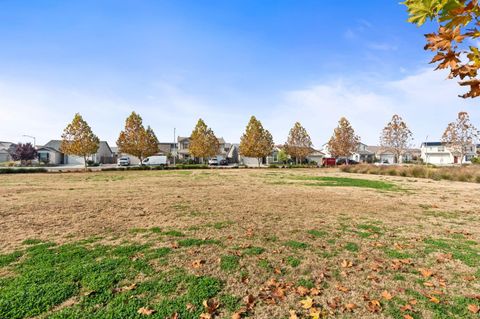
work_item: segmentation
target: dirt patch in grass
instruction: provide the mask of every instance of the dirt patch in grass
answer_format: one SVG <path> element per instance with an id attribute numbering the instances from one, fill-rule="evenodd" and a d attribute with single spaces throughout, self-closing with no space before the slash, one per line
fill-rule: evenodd
<path id="1" fill-rule="evenodd" d="M 151 318 L 171 318 L 176 311 L 181 318 L 197 318 L 204 310 L 202 301 L 213 297 L 221 303 L 213 318 L 227 318 L 246 305 L 244 298 L 250 294 L 254 301 L 244 318 L 288 318 L 292 309 L 301 318 L 307 318 L 310 310 L 305 310 L 300 302 L 312 298 L 312 308 L 323 311 L 331 317 L 360 318 L 403 318 L 405 314 L 417 318 L 475 318 L 468 305 L 480 305 L 478 299 L 480 268 L 480 191 L 475 184 L 410 179 L 394 176 L 347 175 L 336 170 L 263 170 L 193 171 L 188 174 L 153 171 L 137 171 L 65 174 L 42 174 L 2 176 L 0 195 L 0 317 L 94 318 L 111 317 L 142 318 L 137 309 L 144 307 L 155 311 Z M 310 187 L 310 182 L 323 187 Z"/>

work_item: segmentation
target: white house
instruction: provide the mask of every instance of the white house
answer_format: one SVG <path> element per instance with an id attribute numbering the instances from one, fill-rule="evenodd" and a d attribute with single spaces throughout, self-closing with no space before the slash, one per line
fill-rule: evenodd
<path id="1" fill-rule="evenodd" d="M 16 146 L 16 144 L 9 142 L 1 142 L 0 140 L 0 163 L 3 162 L 7 162 L 12 161 L 11 152 L 13 152 Z"/>
<path id="2" fill-rule="evenodd" d="M 469 149 L 468 152 L 463 159 L 463 161 L 460 160 L 460 154 L 456 154 L 449 149 L 444 143 L 440 142 L 424 142 L 421 146 L 421 156 L 422 160 L 426 163 L 437 165 L 447 165 L 465 163 L 470 163 L 471 159 L 476 156 L 479 145 L 472 144 Z"/>
<path id="3" fill-rule="evenodd" d="M 381 163 L 388 164 L 395 164 L 395 154 L 390 150 L 388 150 L 381 146 L 368 146 L 368 149 L 375 154 L 375 158 Z M 400 163 L 410 162 L 419 158 L 421 154 L 420 149 L 413 148 L 409 148 L 404 150 L 400 160 Z"/>
<path id="4" fill-rule="evenodd" d="M 363 143 L 359 142 L 356 151 L 350 155 L 347 159 L 352 160 L 359 162 L 370 162 L 370 163 L 374 161 L 375 153 L 369 150 L 367 145 Z M 333 157 L 329 149 L 329 147 L 328 143 L 325 143 L 322 147 L 321 151 L 324 155 L 324 157 Z"/>
<path id="5" fill-rule="evenodd" d="M 51 140 L 46 144 L 37 148 L 37 150 L 39 161 L 51 164 L 58 165 L 64 164 L 75 165 L 84 165 L 84 161 L 83 157 L 73 155 L 69 155 L 63 154 L 60 150 L 62 140 Z M 96 153 L 91 155 L 87 159 L 99 164 L 101 163 L 105 164 L 109 163 L 113 163 L 113 153 L 111 149 L 106 141 L 100 141 L 99 147 Z"/>

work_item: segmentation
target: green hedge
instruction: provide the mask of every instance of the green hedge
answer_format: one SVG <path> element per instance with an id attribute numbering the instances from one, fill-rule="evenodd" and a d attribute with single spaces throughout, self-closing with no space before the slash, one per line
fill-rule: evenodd
<path id="1" fill-rule="evenodd" d="M 103 171 L 128 171 L 132 170 L 134 171 L 141 170 L 139 171 L 148 170 L 166 170 L 187 169 L 209 169 L 208 165 L 198 164 L 177 164 L 175 167 L 171 166 L 165 166 L 161 165 L 157 166 L 136 166 L 118 167 L 104 168 L 100 170 Z"/>
<path id="2" fill-rule="evenodd" d="M 32 173 L 44 173 L 49 171 L 45 168 L 0 168 L 0 174 L 13 174 Z"/>

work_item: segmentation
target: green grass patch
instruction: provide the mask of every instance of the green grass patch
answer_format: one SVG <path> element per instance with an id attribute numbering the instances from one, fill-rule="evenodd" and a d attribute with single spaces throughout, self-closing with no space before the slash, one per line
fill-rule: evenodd
<path id="1" fill-rule="evenodd" d="M 8 266 L 10 264 L 18 260 L 23 254 L 21 251 L 14 251 L 14 252 L 7 254 L 0 255 L 0 267 Z"/>
<path id="2" fill-rule="evenodd" d="M 151 249 L 149 245 L 126 243 L 120 246 L 92 245 L 78 242 L 59 246 L 49 243 L 43 243 L 29 247 L 23 253 L 17 252 L 0 256 L 1 265 L 11 265 L 14 275 L 0 279 L 0 318 L 9 318 L 14 319 L 36 317 L 60 319 L 65 318 L 142 318 L 137 312 L 140 307 L 148 307 L 156 311 L 155 317 L 160 318 L 170 317 L 176 311 L 181 318 L 198 318 L 203 310 L 202 301 L 217 296 L 223 286 L 222 282 L 215 278 L 190 275 L 180 268 L 164 272 L 153 269 L 147 260 L 153 257 L 164 257 L 171 253 L 170 247 Z M 51 309 L 71 298 L 75 298 L 78 303 L 50 314 Z M 136 289 L 123 291 L 120 289 L 133 283 L 137 284 Z M 187 303 L 195 306 L 193 310 L 187 311 Z M 140 274 L 143 279 L 139 283 L 137 279 Z"/>
<path id="3" fill-rule="evenodd" d="M 261 268 L 267 270 L 271 270 L 273 268 L 269 261 L 265 259 L 262 259 L 258 261 L 257 265 Z"/>
<path id="4" fill-rule="evenodd" d="M 34 245 L 42 243 L 44 241 L 37 239 L 27 239 L 22 242 L 23 245 Z"/>
<path id="5" fill-rule="evenodd" d="M 310 246 L 307 243 L 295 241 L 293 240 L 292 240 L 285 242 L 284 245 L 291 248 L 296 249 L 306 249 Z"/>
<path id="6" fill-rule="evenodd" d="M 308 234 L 313 236 L 314 237 L 318 238 L 327 236 L 328 234 L 328 232 L 321 230 L 311 230 L 307 231 Z"/>
<path id="7" fill-rule="evenodd" d="M 424 240 L 425 246 L 425 253 L 428 254 L 439 251 L 445 253 L 451 253 L 454 259 L 458 260 L 471 267 L 476 267 L 480 266 L 480 248 L 477 242 L 473 241 L 466 241 L 462 239 L 437 239 L 429 238 Z"/>
<path id="8" fill-rule="evenodd" d="M 354 187 L 375 189 L 382 190 L 398 190 L 399 188 L 395 185 L 391 183 L 376 180 L 358 179 L 341 177 L 323 176 L 297 176 L 292 178 L 297 180 L 312 181 L 316 181 L 319 183 L 309 183 L 304 185 L 311 186 L 318 186 L 341 187 Z"/>
<path id="9" fill-rule="evenodd" d="M 404 259 L 413 258 L 413 256 L 409 253 L 400 251 L 393 249 L 388 248 L 384 249 L 384 251 L 385 255 L 389 258 L 396 259 Z"/>
<path id="10" fill-rule="evenodd" d="M 301 260 L 300 259 L 293 256 L 290 256 L 286 258 L 286 260 L 287 264 L 294 268 L 297 267 L 301 264 Z"/>
<path id="11" fill-rule="evenodd" d="M 244 254 L 247 255 L 259 255 L 265 252 L 265 249 L 261 247 L 249 247 L 245 249 L 244 250 Z"/>
<path id="12" fill-rule="evenodd" d="M 200 239 L 189 238 L 187 239 L 179 240 L 178 242 L 179 246 L 184 247 L 198 246 L 207 245 L 219 245 L 220 243 L 220 241 L 211 239 L 204 239 L 206 240 Z"/>
<path id="13" fill-rule="evenodd" d="M 302 286 L 306 288 L 311 289 L 315 287 L 315 283 L 310 279 L 307 279 L 303 278 L 298 281 L 297 286 Z"/>
<path id="14" fill-rule="evenodd" d="M 235 270 L 239 267 L 239 263 L 240 259 L 238 256 L 234 255 L 222 255 L 220 261 L 220 268 L 224 271 L 230 272 Z"/>
<path id="15" fill-rule="evenodd" d="M 356 243 L 348 242 L 347 242 L 344 247 L 347 251 L 353 252 L 357 252 L 359 251 L 359 247 Z"/>
<path id="16" fill-rule="evenodd" d="M 232 313 L 236 311 L 240 308 L 241 304 L 241 298 L 228 294 L 224 294 L 219 297 L 220 304 L 229 312 Z"/>

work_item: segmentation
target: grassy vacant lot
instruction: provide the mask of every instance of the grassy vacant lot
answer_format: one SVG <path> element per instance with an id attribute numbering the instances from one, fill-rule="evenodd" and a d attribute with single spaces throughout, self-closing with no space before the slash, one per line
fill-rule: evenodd
<path id="1" fill-rule="evenodd" d="M 145 171 L 22 175 L 0 176 L 0 318 L 266 318 L 480 318 L 480 189 L 477 184 L 396 177 L 347 174 L 332 170 L 245 170 Z"/>

